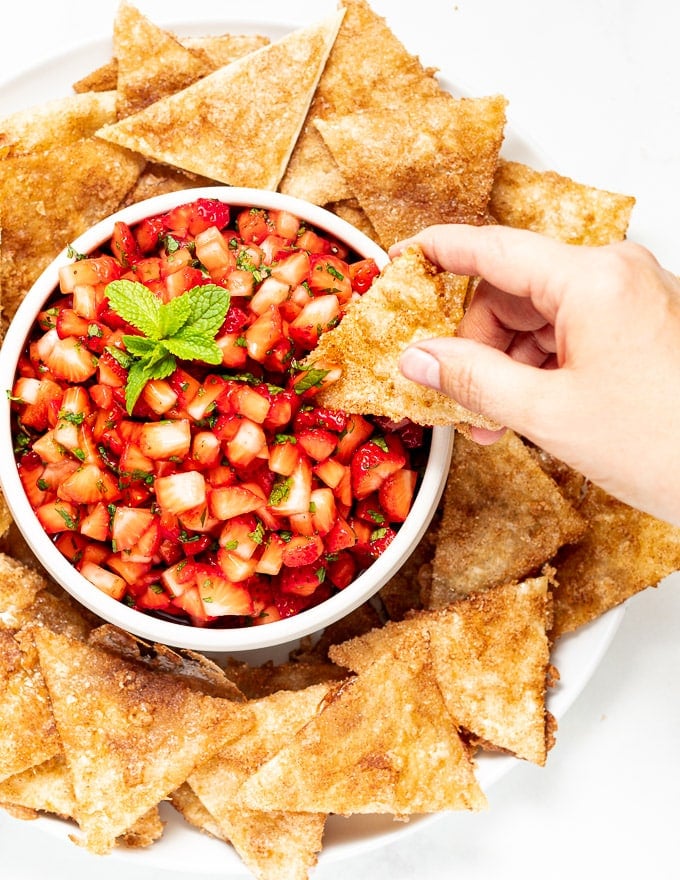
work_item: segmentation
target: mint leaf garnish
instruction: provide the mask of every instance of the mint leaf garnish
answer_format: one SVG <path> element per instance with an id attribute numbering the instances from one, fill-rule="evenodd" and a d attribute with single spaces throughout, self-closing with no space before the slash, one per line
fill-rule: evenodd
<path id="1" fill-rule="evenodd" d="M 214 337 L 223 324 L 230 302 L 230 294 L 226 289 L 214 284 L 200 285 L 165 303 L 143 284 L 128 280 L 117 280 L 108 284 L 105 291 L 111 308 L 126 322 L 140 331 L 141 335 L 124 335 L 123 340 L 130 360 L 126 390 L 126 409 L 130 415 L 148 380 L 167 378 L 176 368 L 176 360 L 196 360 L 217 365 L 223 359 Z"/>

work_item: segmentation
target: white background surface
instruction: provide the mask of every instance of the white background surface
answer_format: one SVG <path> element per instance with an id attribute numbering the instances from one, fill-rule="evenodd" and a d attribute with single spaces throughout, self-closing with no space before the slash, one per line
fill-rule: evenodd
<path id="1" fill-rule="evenodd" d="M 455 814 L 443 817 L 386 846 L 334 864 L 320 865 L 313 880 L 405 880 L 411 878 L 476 880 L 638 876 L 663 880 L 679 877 L 677 841 L 680 794 L 680 575 L 673 575 L 657 590 L 648 590 L 629 601 L 623 622 L 605 658 L 577 702 L 561 721 L 556 745 L 544 769 L 522 764 L 489 790 L 490 810 L 482 815 Z M 503 92 L 508 97 L 510 122 L 535 141 L 557 170 L 582 182 L 635 195 L 637 201 L 629 236 L 649 246 L 667 267 L 680 275 L 680 83 L 677 38 L 680 27 L 680 6 L 663 0 L 576 0 L 563 4 L 525 0 L 425 0 L 404 4 L 373 0 L 374 10 L 383 15 L 409 50 L 475 95 Z M 39 3 L 21 0 L 4 19 L 0 34 L 0 81 L 83 42 L 110 35 L 116 5 L 114 1 Z M 4 880 L 55 878 L 113 880 L 189 880 L 189 875 L 94 857 L 0 813 L 0 877 Z M 334 2 L 231 2 L 140 0 L 138 7 L 157 23 L 185 21 L 191 13 L 206 20 L 258 19 L 307 23 L 335 6 Z M 0 98 L 0 116 L 10 109 Z"/>

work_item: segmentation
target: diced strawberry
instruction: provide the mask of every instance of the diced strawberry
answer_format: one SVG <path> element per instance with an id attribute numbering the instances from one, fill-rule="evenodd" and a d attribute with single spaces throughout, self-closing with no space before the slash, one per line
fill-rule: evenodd
<path id="1" fill-rule="evenodd" d="M 312 486 L 312 472 L 309 460 L 305 457 L 301 456 L 292 474 L 275 483 L 269 498 L 269 509 L 277 515 L 287 515 L 307 512 L 309 508 Z"/>
<path id="2" fill-rule="evenodd" d="M 213 374 L 209 374 L 203 381 L 192 398 L 185 406 L 186 411 L 191 418 L 196 421 L 200 421 L 215 408 L 215 403 L 219 397 L 223 394 L 226 388 L 226 380 L 220 376 Z"/>
<path id="3" fill-rule="evenodd" d="M 180 595 L 172 599 L 171 604 L 168 610 L 172 611 L 173 607 L 178 609 L 186 614 L 190 619 L 192 626 L 204 626 L 209 623 L 211 619 L 211 615 L 207 613 L 197 586 L 193 586 L 188 588 Z"/>
<path id="4" fill-rule="evenodd" d="M 335 497 L 331 489 L 324 487 L 312 489 L 310 500 L 310 506 L 313 525 L 315 530 L 319 535 L 324 536 L 328 534 L 335 524 L 337 517 L 337 513 Z"/>
<path id="5" fill-rule="evenodd" d="M 380 504 L 389 522 L 404 522 L 411 508 L 417 481 L 417 473 L 410 469 L 403 467 L 386 478 L 378 490 Z"/>
<path id="6" fill-rule="evenodd" d="M 230 581 L 234 583 L 239 583 L 245 581 L 255 574 L 257 564 L 257 560 L 253 559 L 244 559 L 235 553 L 224 548 L 220 548 L 217 553 L 217 562 L 225 577 Z"/>
<path id="7" fill-rule="evenodd" d="M 337 323 L 340 313 L 340 305 L 338 297 L 334 294 L 326 294 L 317 296 L 310 300 L 289 325 L 290 337 L 307 352 L 317 345 L 320 335 L 330 329 Z"/>
<path id="8" fill-rule="evenodd" d="M 162 415 L 166 413 L 174 407 L 178 400 L 178 396 L 170 384 L 165 380 L 149 380 L 144 387 L 141 394 L 141 400 L 150 410 L 158 415 Z"/>
<path id="9" fill-rule="evenodd" d="M 251 311 L 256 315 L 262 315 L 271 305 L 278 306 L 288 298 L 290 291 L 289 285 L 284 282 L 272 276 L 264 280 L 256 292 L 251 299 L 250 304 Z"/>
<path id="10" fill-rule="evenodd" d="M 201 567 L 198 571 L 196 580 L 198 589 L 206 614 L 211 617 L 226 616 L 239 616 L 250 615 L 253 610 L 253 604 L 249 592 L 244 586 L 231 582 L 221 573 L 217 567 Z"/>
<path id="11" fill-rule="evenodd" d="M 225 444 L 225 451 L 230 463 L 236 467 L 247 467 L 267 446 L 265 433 L 261 426 L 247 418 L 239 419 L 237 430 L 233 438 Z"/>
<path id="12" fill-rule="evenodd" d="M 345 475 L 348 471 L 347 465 L 342 464 L 333 457 L 329 457 L 314 466 L 313 471 L 315 476 L 332 489 L 335 489 L 340 483 Z"/>
<path id="13" fill-rule="evenodd" d="M 315 592 L 319 587 L 325 574 L 325 570 L 323 567 L 310 564 L 294 567 L 283 567 L 281 575 L 281 592 L 288 593 L 300 596 L 309 596 Z"/>
<path id="14" fill-rule="evenodd" d="M 211 274 L 216 271 L 223 272 L 235 267 L 235 257 L 220 229 L 212 225 L 197 234 L 195 240 L 195 249 L 196 257 Z"/>
<path id="15" fill-rule="evenodd" d="M 169 274 L 165 279 L 165 287 L 167 294 L 167 299 L 172 299 L 197 286 L 201 285 L 205 280 L 202 272 L 199 268 L 192 266 L 183 266 L 176 271 Z"/>
<path id="16" fill-rule="evenodd" d="M 330 457 L 335 451 L 338 440 L 337 435 L 327 430 L 320 428 L 306 428 L 298 431 L 296 437 L 299 444 L 306 453 L 311 458 L 318 462 L 322 461 Z"/>
<path id="17" fill-rule="evenodd" d="M 57 494 L 59 498 L 78 504 L 94 504 L 102 501 L 108 503 L 116 501 L 120 496 L 120 492 L 117 481 L 109 471 L 103 470 L 93 464 L 84 464 L 67 477 L 58 487 Z"/>
<path id="18" fill-rule="evenodd" d="M 289 290 L 295 288 L 299 285 L 308 277 L 310 266 L 310 261 L 309 254 L 304 251 L 299 250 L 292 253 L 279 261 L 272 269 L 271 277 L 286 284 Z"/>
<path id="19" fill-rule="evenodd" d="M 274 441 L 269 448 L 269 468 L 273 473 L 285 476 L 290 476 L 296 468 L 299 458 L 299 449 L 297 445 L 297 439 L 292 435 L 277 435 Z"/>
<path id="20" fill-rule="evenodd" d="M 285 541 L 278 534 L 274 532 L 270 536 L 257 562 L 256 568 L 256 572 L 261 574 L 273 576 L 278 574 L 283 563 L 283 551 L 285 547 Z"/>
<path id="21" fill-rule="evenodd" d="M 374 430 L 373 425 L 365 418 L 358 414 L 347 414 L 347 419 L 345 428 L 339 439 L 335 456 L 337 460 L 344 464 L 348 464 L 355 450 L 371 436 Z"/>
<path id="22" fill-rule="evenodd" d="M 276 344 L 282 340 L 284 335 L 281 314 L 276 306 L 271 305 L 248 327 L 244 334 L 248 355 L 254 360 L 260 362 L 264 361 L 268 353 Z"/>
<path id="23" fill-rule="evenodd" d="M 212 431 L 207 430 L 194 433 L 192 440 L 190 458 L 187 463 L 203 472 L 219 465 L 222 458 L 222 448 L 219 440 Z"/>
<path id="24" fill-rule="evenodd" d="M 335 559 L 328 561 L 326 569 L 326 578 L 338 589 L 344 589 L 355 579 L 358 569 L 358 565 L 356 560 L 352 554 L 348 552 L 340 552 Z"/>
<path id="25" fill-rule="evenodd" d="M 271 232 L 271 227 L 265 210 L 253 208 L 240 211 L 236 219 L 236 223 L 239 234 L 244 242 L 259 244 Z"/>
<path id="26" fill-rule="evenodd" d="M 161 541 L 161 533 L 159 517 L 155 516 L 149 527 L 142 533 L 137 541 L 126 553 L 127 558 L 132 562 L 152 563 L 154 560 L 159 550 Z"/>
<path id="27" fill-rule="evenodd" d="M 41 481 L 44 486 L 55 493 L 61 484 L 80 467 L 79 461 L 71 457 L 64 457 L 60 461 L 50 462 L 46 465 L 41 478 Z"/>
<path id="28" fill-rule="evenodd" d="M 36 515 L 44 530 L 49 534 L 55 534 L 68 530 L 77 531 L 79 523 L 79 512 L 77 506 L 68 502 L 62 501 L 52 501 L 40 505 L 36 510 Z"/>
<path id="29" fill-rule="evenodd" d="M 208 503 L 211 514 L 216 520 L 224 521 L 236 516 L 252 512 L 263 506 L 263 501 L 260 495 L 241 485 L 234 485 L 211 489 L 208 494 Z"/>
<path id="30" fill-rule="evenodd" d="M 199 390 L 201 386 L 200 382 L 186 370 L 178 367 L 171 375 L 168 380 L 172 389 L 177 396 L 177 404 L 180 408 L 185 409 Z"/>
<path id="31" fill-rule="evenodd" d="M 60 290 L 64 293 L 72 293 L 76 285 L 82 284 L 91 285 L 107 284 L 121 277 L 121 267 L 113 257 L 106 255 L 101 256 L 79 260 L 61 267 L 59 271 L 59 278 Z"/>
<path id="32" fill-rule="evenodd" d="M 82 561 L 85 550 L 89 543 L 88 539 L 79 533 L 70 531 L 58 533 L 53 543 L 57 548 L 73 565 L 78 566 Z"/>
<path id="33" fill-rule="evenodd" d="M 245 339 L 241 330 L 228 333 L 223 333 L 215 339 L 216 344 L 222 352 L 222 362 L 223 366 L 233 369 L 240 369 L 246 366 L 248 356 Z"/>
<path id="34" fill-rule="evenodd" d="M 110 522 L 111 516 L 109 512 L 107 504 L 100 502 L 93 505 L 81 519 L 80 524 L 80 530 L 81 534 L 93 540 L 103 542 L 110 538 Z"/>
<path id="35" fill-rule="evenodd" d="M 73 309 L 68 308 L 64 308 L 59 311 L 56 322 L 56 327 L 59 337 L 63 339 L 69 336 L 84 337 L 88 336 L 89 321 L 85 318 L 77 314 Z"/>
<path id="36" fill-rule="evenodd" d="M 265 393 L 261 393 L 258 388 L 254 388 L 244 384 L 239 383 L 231 392 L 229 396 L 235 412 L 240 415 L 258 424 L 264 423 L 269 413 L 270 406 L 270 402 Z"/>
<path id="37" fill-rule="evenodd" d="M 155 515 L 150 509 L 142 508 L 133 508 L 117 505 L 112 513 L 111 524 L 111 535 L 114 552 L 129 551 L 137 543 L 140 538 L 152 525 L 156 519 Z"/>
<path id="38" fill-rule="evenodd" d="M 156 500 L 163 513 L 181 514 L 191 509 L 206 503 L 206 482 L 202 473 L 194 470 L 189 470 L 157 478 L 155 484 Z"/>
<path id="39" fill-rule="evenodd" d="M 324 545 L 319 535 L 294 535 L 286 545 L 283 551 L 283 562 L 284 566 L 295 567 L 310 565 L 320 558 L 324 550 Z"/>
<path id="40" fill-rule="evenodd" d="M 97 371 L 97 360 L 78 338 L 69 336 L 63 339 L 59 338 L 57 330 L 55 329 L 47 332 L 43 338 L 44 344 L 41 349 L 41 356 L 43 361 L 52 375 L 70 383 L 82 383 L 92 376 Z M 49 335 L 51 339 L 46 340 Z"/>
<path id="41" fill-rule="evenodd" d="M 380 273 L 378 266 L 372 258 L 368 258 L 352 263 L 349 267 L 349 271 L 352 288 L 355 292 L 362 294 L 366 292 L 371 286 L 374 280 Z"/>
<path id="42" fill-rule="evenodd" d="M 258 520 L 253 514 L 233 517 L 227 520 L 219 536 L 219 546 L 244 559 L 250 559 L 254 554 L 263 541 L 263 530 L 258 530 Z"/>
<path id="43" fill-rule="evenodd" d="M 350 466 L 353 492 L 357 499 L 364 498 L 378 489 L 387 477 L 404 466 L 407 460 L 400 442 L 393 434 L 383 438 L 376 438 L 365 443 L 357 449 L 352 458 Z"/>
<path id="44" fill-rule="evenodd" d="M 126 369 L 118 362 L 110 352 L 104 351 L 99 358 L 97 365 L 97 369 L 98 383 L 105 386 L 116 387 L 124 387 L 127 381 L 128 374 Z"/>
<path id="45" fill-rule="evenodd" d="M 170 605 L 170 597 L 160 583 L 153 583 L 146 587 L 142 593 L 136 596 L 134 606 L 142 610 L 152 611 L 167 610 Z"/>
<path id="46" fill-rule="evenodd" d="M 165 569 L 161 575 L 161 582 L 171 595 L 176 598 L 182 595 L 189 589 L 195 585 L 195 564 L 184 559 Z"/>
<path id="47" fill-rule="evenodd" d="M 81 566 L 80 571 L 84 577 L 100 590 L 113 598 L 118 600 L 122 599 L 126 592 L 127 586 L 125 579 L 111 571 L 103 567 L 92 562 L 86 562 Z"/>
<path id="48" fill-rule="evenodd" d="M 124 579 L 127 585 L 135 585 L 139 584 L 141 580 L 151 570 L 151 562 L 132 561 L 127 554 L 121 553 L 114 553 L 109 556 L 105 566 Z"/>
<path id="49" fill-rule="evenodd" d="M 122 266 L 127 268 L 137 263 L 142 258 L 142 253 L 137 241 L 132 231 L 128 225 L 121 221 L 115 221 L 111 238 L 111 250 L 113 255 Z"/>
<path id="50" fill-rule="evenodd" d="M 23 425 L 42 431 L 55 424 L 61 405 L 63 391 L 60 385 L 51 379 L 45 378 L 40 380 L 37 388 L 31 385 L 31 402 L 20 407 L 20 420 Z M 16 386 L 13 395 L 21 397 L 21 393 L 16 394 Z"/>
<path id="51" fill-rule="evenodd" d="M 176 458 L 183 459 L 189 454 L 191 443 L 191 427 L 188 419 L 178 419 L 159 422 L 147 422 L 142 424 L 139 433 L 139 446 L 143 454 L 154 460 Z"/>
<path id="52" fill-rule="evenodd" d="M 311 290 L 316 294 L 322 293 L 335 294 L 341 303 L 347 302 L 352 294 L 352 285 L 349 267 L 345 261 L 332 254 L 324 254 L 322 255 L 313 255 L 310 260 L 309 285 Z"/>
<path id="53" fill-rule="evenodd" d="M 324 541 L 325 549 L 327 553 L 335 553 L 353 547 L 357 540 L 356 534 L 354 530 L 347 520 L 339 515 L 329 533 L 325 536 Z"/>
<path id="54" fill-rule="evenodd" d="M 343 412 L 329 409 L 319 406 L 307 406 L 300 409 L 295 416 L 294 425 L 296 432 L 304 429 L 313 428 L 320 428 L 340 434 L 344 432 L 348 429 L 348 423 L 352 417 Z M 374 429 L 370 426 L 371 434 Z"/>
<path id="55" fill-rule="evenodd" d="M 41 480 L 45 466 L 35 451 L 26 454 L 22 457 L 18 465 L 18 472 L 22 485 L 30 504 L 34 509 L 42 505 L 47 500 L 47 487 Z"/>

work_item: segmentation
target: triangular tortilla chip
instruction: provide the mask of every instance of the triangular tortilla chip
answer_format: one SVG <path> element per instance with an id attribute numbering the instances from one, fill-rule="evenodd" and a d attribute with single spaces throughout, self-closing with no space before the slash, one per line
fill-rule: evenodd
<path id="1" fill-rule="evenodd" d="M 504 131 L 506 99 L 500 95 L 480 98 L 455 98 L 443 92 L 438 96 L 425 99 L 409 96 L 399 107 L 373 108 L 314 121 L 356 198 L 367 215 L 384 247 L 411 236 L 429 225 L 445 223 L 484 223 L 487 219 L 487 208 Z"/>
<path id="2" fill-rule="evenodd" d="M 180 787 L 170 794 L 169 799 L 172 805 L 183 817 L 187 822 L 201 831 L 215 838 L 226 841 L 222 830 L 215 819 L 205 807 L 188 783 L 183 783 Z"/>
<path id="3" fill-rule="evenodd" d="M 5 499 L 4 493 L 0 490 L 0 539 L 4 539 L 7 535 L 12 524 L 13 520 Z M 0 291 L 0 314 L 1 312 L 1 304 L 2 300 Z M 0 242 L 2 232 L 0 227 Z"/>
<path id="4" fill-rule="evenodd" d="M 237 801 L 251 809 L 346 813 L 386 813 L 398 816 L 444 810 L 479 810 L 486 806 L 486 799 L 476 780 L 473 763 L 445 707 L 430 666 L 419 657 L 380 657 L 358 676 L 334 687 L 319 713 L 295 735 L 291 742 L 260 768 L 240 789 Z"/>
<path id="5" fill-rule="evenodd" d="M 14 622 L 15 615 L 31 605 L 40 591 L 45 589 L 48 585 L 48 581 L 36 570 L 4 553 L 0 553 L 0 626 L 10 627 L 18 625 Z"/>
<path id="6" fill-rule="evenodd" d="M 0 268 L 3 296 L 3 318 L 8 322 L 26 293 L 39 274 L 59 252 L 93 224 L 115 211 L 136 181 L 145 163 L 141 156 L 95 138 L 86 138 L 67 145 L 0 161 L 0 202 L 3 206 L 3 232 Z"/>
<path id="7" fill-rule="evenodd" d="M 69 772 L 62 753 L 41 764 L 9 778 L 0 783 L 0 804 L 6 808 L 19 807 L 32 812 L 34 818 L 43 813 L 50 813 L 65 819 L 72 819 L 77 806 Z M 163 835 L 164 826 L 157 807 L 154 807 L 138 820 L 127 833 L 117 839 L 116 844 L 131 847 L 147 847 Z"/>
<path id="8" fill-rule="evenodd" d="M 523 578 L 545 564 L 563 544 L 577 541 L 585 532 L 586 522 L 565 499 L 555 483 L 541 468 L 530 451 L 516 434 L 507 430 L 503 437 L 493 445 L 483 446 L 462 436 L 456 437 L 450 469 L 442 501 L 442 515 L 438 530 L 430 584 L 423 592 L 423 603 L 430 608 L 443 607 L 458 597 Z"/>
<path id="9" fill-rule="evenodd" d="M 188 783 L 217 822 L 225 837 L 229 839 L 243 861 L 258 878 L 276 877 L 288 880 L 306 880 L 309 871 L 316 863 L 321 846 L 326 817 L 323 813 L 289 811 L 263 812 L 233 805 L 239 788 L 261 765 L 288 743 L 302 726 L 314 716 L 329 690 L 328 685 L 315 685 L 300 691 L 282 691 L 249 704 L 255 718 L 254 728 L 222 750 L 211 760 L 200 765 L 189 777 Z"/>
<path id="10" fill-rule="evenodd" d="M 306 359 L 306 364 L 341 366 L 342 374 L 339 380 L 321 390 L 317 398 L 323 405 L 356 413 L 384 416 L 397 421 L 406 417 L 420 425 L 448 425 L 465 423 L 492 426 L 490 420 L 470 412 L 442 393 L 427 388 L 404 377 L 398 367 L 399 357 L 408 344 L 422 339 L 453 334 L 462 314 L 459 295 L 467 289 L 467 280 L 438 271 L 424 256 L 419 248 L 411 247 L 387 265 L 368 291 L 348 306 L 338 326 L 322 335 L 317 346 Z M 456 295 L 452 296 L 451 279 L 456 281 Z"/>
<path id="11" fill-rule="evenodd" d="M 138 819 L 185 781 L 195 765 L 244 732 L 252 721 L 246 705 L 211 697 L 190 689 L 172 675 L 152 671 L 100 649 L 45 630 L 35 630 L 35 640 L 77 801 L 76 819 L 84 836 L 84 845 L 93 852 L 106 853 L 113 847 L 116 838 L 130 829 Z"/>
<path id="12" fill-rule="evenodd" d="M 9 630 L 0 628 L 0 781 L 41 763 L 59 754 L 61 748 L 41 670 L 34 656 L 25 652 Z"/>
<path id="13" fill-rule="evenodd" d="M 120 1 L 114 22 L 113 39 L 113 49 L 117 64 L 117 118 L 123 118 L 141 110 L 152 103 L 185 88 L 212 71 L 214 67 L 203 54 L 187 48 L 172 34 L 153 23 L 134 6 L 126 0 Z"/>
<path id="14" fill-rule="evenodd" d="M 680 529 L 620 502 L 593 484 L 588 484 L 578 510 L 587 523 L 587 531 L 578 543 L 562 548 L 553 561 L 557 584 L 554 594 L 555 621 L 552 636 L 556 638 L 593 620 L 647 587 L 655 587 L 667 576 L 680 568 Z"/>
<path id="15" fill-rule="evenodd" d="M 539 171 L 521 163 L 501 159 L 497 168 L 489 205 L 489 212 L 499 224 L 540 232 L 567 243 L 594 246 L 606 244 L 625 238 L 635 199 L 629 196 L 599 189 L 578 182 L 552 171 Z"/>
<path id="16" fill-rule="evenodd" d="M 440 611 L 416 613 L 404 621 L 393 623 L 332 648 L 330 653 L 335 662 L 360 674 L 381 657 L 417 656 L 428 650 L 434 674 L 450 715 L 456 723 L 485 742 L 540 765 L 546 760 L 550 724 L 545 702 L 546 682 L 551 670 L 549 641 L 546 634 L 551 622 L 550 577 L 545 575 L 517 584 L 509 584 L 463 599 Z"/>
<path id="17" fill-rule="evenodd" d="M 0 157 L 16 156 L 57 147 L 61 148 L 80 139 L 92 136 L 101 126 L 116 121 L 116 91 L 107 91 L 72 95 L 53 99 L 43 104 L 13 113 L 0 121 Z"/>
<path id="18" fill-rule="evenodd" d="M 320 81 L 306 120 L 280 186 L 281 191 L 321 205 L 351 198 L 353 193 L 314 124 L 315 119 L 344 114 L 371 107 L 398 106 L 405 96 L 425 98 L 438 94 L 441 88 L 431 71 L 424 69 L 417 58 L 409 54 L 385 22 L 384 18 L 377 15 L 365 0 L 344 0 L 345 16 Z"/>
<path id="19" fill-rule="evenodd" d="M 341 11 L 314 25 L 300 29 L 212 73 L 185 89 L 152 104 L 141 112 L 104 127 L 98 132 L 102 138 L 143 154 L 148 157 L 228 184 L 275 190 L 286 167 L 341 21 Z"/>
<path id="20" fill-rule="evenodd" d="M 216 35 L 210 35 L 195 37 L 178 37 L 182 45 L 207 57 L 214 69 L 224 66 L 264 46 L 268 45 L 271 41 L 269 37 L 259 34 L 238 34 L 227 33 Z"/>

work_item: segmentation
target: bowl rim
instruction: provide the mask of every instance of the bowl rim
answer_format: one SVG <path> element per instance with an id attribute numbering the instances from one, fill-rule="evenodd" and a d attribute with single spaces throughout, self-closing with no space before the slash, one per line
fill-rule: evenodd
<path id="1" fill-rule="evenodd" d="M 58 269 L 71 259 L 70 252 L 88 254 L 110 237 L 117 219 L 130 224 L 199 198 L 216 198 L 236 207 L 254 207 L 287 210 L 308 223 L 332 234 L 363 257 L 373 257 L 381 270 L 389 259 L 385 251 L 363 232 L 329 210 L 286 194 L 243 187 L 213 185 L 162 193 L 123 208 L 103 218 L 63 248 L 33 283 L 11 321 L 0 349 L 0 407 L 0 443 L 12 453 L 0 457 L 0 486 L 15 524 L 49 575 L 81 604 L 104 620 L 145 640 L 181 648 L 220 653 L 244 653 L 291 644 L 341 619 L 373 596 L 401 566 L 427 530 L 442 494 L 453 448 L 454 428 L 434 425 L 427 464 L 409 514 L 386 550 L 349 586 L 315 606 L 290 617 L 262 625 L 228 628 L 208 628 L 160 619 L 130 607 L 100 591 L 82 576 L 54 545 L 41 526 L 23 490 L 13 452 L 11 421 L 11 395 L 17 362 L 38 311 L 58 287 Z"/>

